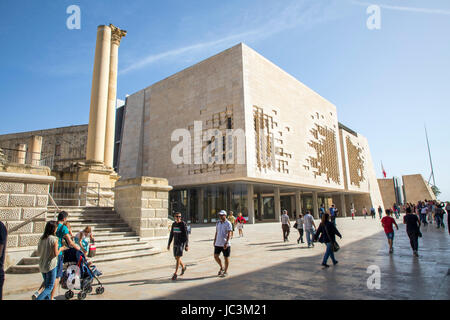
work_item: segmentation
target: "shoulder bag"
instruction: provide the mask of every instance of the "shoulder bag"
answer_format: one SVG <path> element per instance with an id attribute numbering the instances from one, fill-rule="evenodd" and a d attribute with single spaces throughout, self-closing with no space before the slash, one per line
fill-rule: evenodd
<path id="1" fill-rule="evenodd" d="M 337 242 L 338 241 L 335 241 L 331 243 L 333 243 L 333 248 L 332 246 L 333 252 L 337 252 L 340 248 L 340 247 Z M 329 234 L 328 230 L 325 223 L 324 225 L 323 225 L 323 226 L 327 234 L 328 238 L 330 241 L 331 242 L 332 240 L 332 239 Z"/>

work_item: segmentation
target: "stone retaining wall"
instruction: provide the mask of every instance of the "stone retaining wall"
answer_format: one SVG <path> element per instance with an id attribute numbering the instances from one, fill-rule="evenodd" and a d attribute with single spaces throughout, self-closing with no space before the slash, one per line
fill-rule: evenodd
<path id="1" fill-rule="evenodd" d="M 0 172 L 0 220 L 6 223 L 8 229 L 18 225 L 34 215 L 47 210 L 49 184 L 55 180 L 55 177 L 41 175 L 5 172 Z M 45 214 L 17 230 L 8 234 L 8 240 L 7 247 L 10 249 L 28 247 L 37 245 L 38 241 L 44 230 L 46 218 Z"/>

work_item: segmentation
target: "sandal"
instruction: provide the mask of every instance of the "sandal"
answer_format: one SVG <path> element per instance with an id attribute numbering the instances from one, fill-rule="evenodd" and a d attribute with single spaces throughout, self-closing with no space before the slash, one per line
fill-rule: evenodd
<path id="1" fill-rule="evenodd" d="M 172 280 L 177 280 L 177 274 L 174 274 L 172 278 Z"/>
<path id="2" fill-rule="evenodd" d="M 218 273 L 218 276 L 221 276 L 224 271 L 224 270 L 225 269 L 221 268 Z"/>
<path id="3" fill-rule="evenodd" d="M 187 267 L 186 265 L 183 269 L 182 267 L 182 271 L 180 275 L 184 275 L 185 272 L 187 268 Z"/>

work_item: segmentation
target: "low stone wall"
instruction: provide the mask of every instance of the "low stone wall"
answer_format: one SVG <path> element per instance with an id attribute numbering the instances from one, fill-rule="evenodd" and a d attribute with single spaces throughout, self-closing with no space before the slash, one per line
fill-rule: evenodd
<path id="1" fill-rule="evenodd" d="M 147 240 L 167 238 L 168 234 L 168 193 L 172 188 L 168 183 L 168 179 L 147 177 L 138 177 L 140 178 L 118 180 L 114 189 L 115 195 L 114 207 L 116 211 L 140 237 Z"/>
<path id="2" fill-rule="evenodd" d="M 22 173 L 6 172 L 0 172 L 0 220 L 6 224 L 8 230 L 36 214 L 47 210 L 49 184 L 56 179 L 48 175 L 42 175 Z M 16 252 L 24 252 L 25 255 L 30 254 L 26 251 L 33 251 L 39 240 L 44 230 L 46 221 L 46 214 L 43 215 L 15 231 L 8 234 L 6 268 L 20 258 L 12 259 L 11 257 L 16 256 Z M 41 171 L 42 174 L 47 171 Z"/>

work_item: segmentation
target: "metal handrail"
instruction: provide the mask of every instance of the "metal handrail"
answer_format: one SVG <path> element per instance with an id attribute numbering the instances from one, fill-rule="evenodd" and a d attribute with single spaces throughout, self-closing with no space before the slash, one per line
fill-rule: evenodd
<path id="1" fill-rule="evenodd" d="M 73 180 L 55 180 L 51 185 L 50 192 L 60 204 L 68 201 L 71 202 L 77 202 L 80 207 L 82 202 L 87 203 L 89 192 L 94 192 L 94 196 L 98 207 L 100 204 L 100 183 L 96 182 L 84 182 Z M 82 188 L 86 188 L 84 192 L 82 192 Z M 65 190 L 69 188 L 69 191 Z"/>
<path id="2" fill-rule="evenodd" d="M 49 211 L 47 208 L 46 210 L 35 215 L 27 219 L 23 222 L 18 225 L 13 227 L 10 229 L 8 229 L 8 233 L 11 233 L 17 231 L 17 230 L 31 222 L 38 217 Z M 60 211 L 59 208 L 54 201 L 51 195 L 49 193 L 48 195 L 52 202 L 57 209 L 57 211 Z M 56 221 L 56 213 L 55 211 L 54 218 Z"/>

